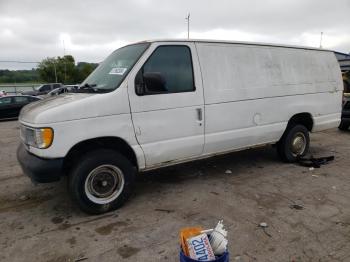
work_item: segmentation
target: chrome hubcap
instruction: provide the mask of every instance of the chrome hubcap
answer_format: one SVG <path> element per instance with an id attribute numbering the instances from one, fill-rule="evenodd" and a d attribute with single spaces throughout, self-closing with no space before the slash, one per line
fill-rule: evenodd
<path id="1" fill-rule="evenodd" d="M 294 156 L 298 156 L 303 154 L 305 150 L 306 146 L 306 139 L 305 135 L 301 132 L 297 132 L 299 133 L 296 133 L 292 141 L 291 147 L 291 151 L 293 155 Z"/>
<path id="2" fill-rule="evenodd" d="M 97 204 L 106 204 L 111 202 L 117 198 L 123 190 L 125 181 L 124 180 L 124 176 L 122 171 L 118 167 L 111 165 L 101 165 L 90 172 L 87 177 L 85 181 L 85 192 L 88 199 Z"/>

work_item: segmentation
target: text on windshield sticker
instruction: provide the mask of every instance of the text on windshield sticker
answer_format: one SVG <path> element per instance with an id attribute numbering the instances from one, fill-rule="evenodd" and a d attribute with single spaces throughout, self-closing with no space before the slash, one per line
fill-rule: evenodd
<path id="1" fill-rule="evenodd" d="M 109 74 L 116 75 L 123 75 L 127 70 L 127 68 L 120 68 L 114 67 L 116 68 L 112 68 L 110 72 L 109 73 Z"/>

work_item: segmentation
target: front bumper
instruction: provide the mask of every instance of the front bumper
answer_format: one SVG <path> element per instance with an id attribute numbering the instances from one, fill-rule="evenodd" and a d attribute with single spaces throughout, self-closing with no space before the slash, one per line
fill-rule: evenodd
<path id="1" fill-rule="evenodd" d="M 24 173 L 31 178 L 32 181 L 39 183 L 47 183 L 51 182 L 58 181 L 63 174 L 63 158 L 51 159 L 45 159 L 41 158 L 29 153 L 25 148 L 25 146 L 21 143 L 17 150 L 17 158 L 19 162 Z"/>

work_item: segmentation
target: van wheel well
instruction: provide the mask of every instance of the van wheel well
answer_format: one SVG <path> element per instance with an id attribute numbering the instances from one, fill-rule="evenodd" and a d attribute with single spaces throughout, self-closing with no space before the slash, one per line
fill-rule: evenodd
<path id="1" fill-rule="evenodd" d="M 300 113 L 295 115 L 289 120 L 287 127 L 287 129 L 288 129 L 298 124 L 305 126 L 308 130 L 310 133 L 313 127 L 313 121 L 312 117 L 310 113 Z"/>
<path id="2" fill-rule="evenodd" d="M 130 145 L 122 139 L 117 137 L 103 137 L 99 138 L 96 138 L 83 141 L 77 144 L 70 149 L 64 160 L 63 168 L 66 175 L 74 164 L 77 159 L 83 154 L 90 151 L 103 148 L 108 149 L 112 149 L 117 151 L 124 156 L 133 164 L 135 168 L 138 168 L 136 155 Z"/>

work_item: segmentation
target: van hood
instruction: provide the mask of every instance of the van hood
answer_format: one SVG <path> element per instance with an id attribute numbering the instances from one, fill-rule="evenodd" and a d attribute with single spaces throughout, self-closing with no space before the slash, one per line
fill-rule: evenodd
<path id="1" fill-rule="evenodd" d="M 102 117 L 121 114 L 130 114 L 130 108 L 127 89 L 127 85 L 125 84 L 114 91 L 107 93 L 68 93 L 46 98 L 42 100 L 29 104 L 23 108 L 20 114 L 19 119 L 20 122 L 34 126 L 48 126 L 51 124 L 60 122 L 91 118 Z"/>
<path id="2" fill-rule="evenodd" d="M 91 98 L 95 94 L 83 93 L 75 93 L 73 94 L 67 94 L 51 97 L 31 103 L 25 106 L 21 111 L 19 118 L 19 120 L 27 123 L 40 124 L 71 120 L 83 117 L 83 116 L 79 110 L 80 105 L 82 101 Z M 71 112 L 68 111 L 71 110 Z"/>

